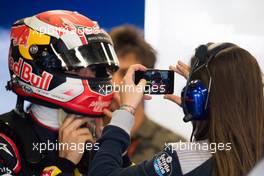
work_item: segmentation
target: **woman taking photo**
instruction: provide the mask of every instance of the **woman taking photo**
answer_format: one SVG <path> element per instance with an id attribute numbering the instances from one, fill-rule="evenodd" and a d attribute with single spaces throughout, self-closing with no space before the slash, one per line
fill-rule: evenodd
<path id="1" fill-rule="evenodd" d="M 247 51 L 234 44 L 229 43 L 202 45 L 196 49 L 195 55 L 192 59 L 191 67 L 189 71 L 187 66 L 181 63 L 175 67 L 172 66 L 169 68 L 188 78 L 186 86 L 183 90 L 181 98 L 174 95 L 165 95 L 164 98 L 169 99 L 182 106 L 185 114 L 184 122 L 191 121 L 193 125 L 193 133 L 190 141 L 203 147 L 205 143 L 208 147 L 184 148 L 174 147 L 177 143 L 165 147 L 165 149 L 153 157 L 153 159 L 127 168 L 122 168 L 122 156 L 125 152 L 130 142 L 130 131 L 134 121 L 133 115 L 134 110 L 142 99 L 151 99 L 150 95 L 144 95 L 140 88 L 146 84 L 146 80 L 141 80 L 138 85 L 135 85 L 133 80 L 134 72 L 138 70 L 145 71 L 145 67 L 141 65 L 132 65 L 129 69 L 123 80 L 123 86 L 131 86 L 138 91 L 128 92 L 120 92 L 121 107 L 113 113 L 111 123 L 104 128 L 102 136 L 98 142 L 100 143 L 100 148 L 96 153 L 89 171 L 89 175 L 94 176 L 139 176 L 196 175 L 200 175 L 235 176 L 246 175 L 257 162 L 261 159 L 263 144 L 264 116 L 264 105 L 262 75 L 260 68 L 255 58 Z M 216 150 L 212 151 L 211 144 L 215 144 Z"/>

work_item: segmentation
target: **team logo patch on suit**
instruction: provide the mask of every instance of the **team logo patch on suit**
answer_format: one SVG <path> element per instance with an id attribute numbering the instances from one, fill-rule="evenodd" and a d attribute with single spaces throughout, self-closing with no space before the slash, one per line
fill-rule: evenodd
<path id="1" fill-rule="evenodd" d="M 155 157 L 153 161 L 154 168 L 157 175 L 160 176 L 170 176 L 172 172 L 172 157 L 166 152 L 162 152 L 160 153 L 156 156 Z"/>
<path id="2" fill-rule="evenodd" d="M 0 134 L 0 166 L 2 164 L 9 167 L 0 167 L 0 174 L 13 172 L 16 173 L 20 172 L 21 168 L 21 161 L 20 156 L 18 152 L 18 150 L 15 144 L 12 139 L 6 136 L 5 134 L 1 133 Z M 2 161 L 7 161 L 6 163 L 2 163 Z M 12 168 L 12 171 L 10 169 L 8 168 Z"/>

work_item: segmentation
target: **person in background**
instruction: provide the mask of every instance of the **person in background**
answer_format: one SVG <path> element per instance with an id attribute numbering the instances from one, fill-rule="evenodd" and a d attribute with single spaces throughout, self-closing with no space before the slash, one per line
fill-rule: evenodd
<path id="1" fill-rule="evenodd" d="M 115 51 L 116 51 L 119 61 L 120 68 L 113 76 L 113 81 L 118 84 L 120 84 L 122 79 L 126 73 L 130 65 L 137 64 L 141 64 L 148 68 L 154 68 L 156 60 L 156 53 L 154 49 L 144 39 L 141 35 L 142 31 L 133 26 L 125 25 L 123 26 L 117 27 L 111 30 L 109 33 L 113 41 Z M 132 143 L 128 149 L 128 154 L 133 162 L 138 163 L 146 159 L 151 159 L 152 156 L 163 148 L 165 143 L 173 141 L 178 141 L 180 140 L 185 141 L 185 139 L 179 135 L 152 121 L 145 113 L 144 108 L 144 101 L 141 101 L 135 112 L 135 123 L 132 129 L 131 135 L 132 139 Z M 117 100 L 115 104 L 112 105 L 112 111 L 118 108 L 119 104 L 119 100 Z M 105 109 L 105 113 L 109 116 L 111 116 L 111 112 Z M 119 98 L 117 96 L 115 100 Z"/>

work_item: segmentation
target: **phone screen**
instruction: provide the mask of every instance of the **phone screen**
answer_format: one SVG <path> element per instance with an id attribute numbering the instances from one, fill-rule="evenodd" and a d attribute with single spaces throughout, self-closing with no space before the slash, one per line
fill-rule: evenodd
<path id="1" fill-rule="evenodd" d="M 149 70 L 145 71 L 136 71 L 135 74 L 135 84 L 138 84 L 141 79 L 146 79 L 147 83 L 144 93 L 147 94 L 172 94 L 174 90 L 174 72 L 170 70 Z"/>

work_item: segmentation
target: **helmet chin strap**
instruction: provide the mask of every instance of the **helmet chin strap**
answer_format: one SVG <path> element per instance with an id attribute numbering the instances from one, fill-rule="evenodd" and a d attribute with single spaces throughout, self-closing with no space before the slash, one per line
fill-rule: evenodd
<path id="1" fill-rule="evenodd" d="M 14 109 L 17 114 L 24 118 L 25 117 L 24 106 L 24 98 L 20 96 L 17 96 L 17 100 L 15 109 Z"/>

